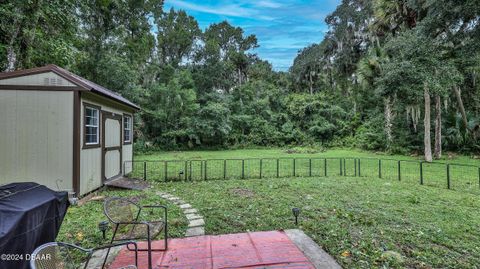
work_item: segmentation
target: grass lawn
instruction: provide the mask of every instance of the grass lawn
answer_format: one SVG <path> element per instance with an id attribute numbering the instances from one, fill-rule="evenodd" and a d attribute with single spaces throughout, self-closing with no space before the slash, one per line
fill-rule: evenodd
<path id="1" fill-rule="evenodd" d="M 203 159 L 230 159 L 265 158 L 280 158 L 284 157 L 299 158 L 330 157 L 328 158 L 349 157 L 354 157 L 359 158 L 363 157 L 378 158 L 388 158 L 402 160 L 421 160 L 422 156 L 415 157 L 400 155 L 390 155 L 382 153 L 376 153 L 353 149 L 333 149 L 324 151 L 300 147 L 291 149 L 271 148 L 248 149 L 228 150 L 213 150 L 191 151 L 173 151 L 157 152 L 153 153 L 136 155 L 134 160 L 180 160 Z M 453 155 L 444 154 L 440 162 L 452 162 L 464 164 L 480 165 L 480 160 L 469 156 Z"/>
<path id="2" fill-rule="evenodd" d="M 195 181 L 209 179 L 231 179 L 281 177 L 333 176 L 359 176 L 373 178 L 378 177 L 406 181 L 413 185 L 422 183 L 426 185 L 441 188 L 451 188 L 459 191 L 480 194 L 480 160 L 465 156 L 452 156 L 430 163 L 419 164 L 422 160 L 418 157 L 377 154 L 363 151 L 340 149 L 324 151 L 317 151 L 307 148 L 296 148 L 292 150 L 278 149 L 258 149 L 236 150 L 202 151 L 164 152 L 135 156 L 135 163 L 126 163 L 133 171 L 130 176 L 138 178 L 144 178 L 146 173 L 147 179 L 155 181 L 181 181 L 190 180 Z M 449 175 L 448 177 L 446 163 L 450 163 Z"/>
<path id="3" fill-rule="evenodd" d="M 103 196 L 127 196 L 139 200 L 143 204 L 166 204 L 169 208 L 169 233 L 171 237 L 183 237 L 187 223 L 179 208 L 156 195 L 157 190 L 166 191 L 192 204 L 205 217 L 207 234 L 214 234 L 295 228 L 291 211 L 291 207 L 300 207 L 302 211 L 299 226 L 346 268 L 404 267 L 419 268 L 473 268 L 480 263 L 480 217 L 478 210 L 480 206 L 477 168 L 452 167 L 452 190 L 446 190 L 445 164 L 429 164 L 424 166 L 424 186 L 420 185 L 418 179 L 418 162 L 402 162 L 402 179 L 398 181 L 397 160 L 420 160 L 414 157 L 382 155 L 353 150 L 331 150 L 324 152 L 312 152 L 307 149 L 299 149 L 293 153 L 280 149 L 250 149 L 245 150 L 166 152 L 135 156 L 135 160 L 181 160 L 178 166 L 168 166 L 168 173 L 176 174 L 184 170 L 184 162 L 188 160 L 263 158 L 261 178 L 258 178 L 259 168 L 257 159 L 246 164 L 249 179 L 224 180 L 224 161 L 220 160 L 215 170 L 215 162 L 209 162 L 208 178 L 217 178 L 218 180 L 203 180 L 204 173 L 190 182 L 178 181 L 162 182 L 161 168 L 165 165 L 147 167 L 152 188 L 142 191 L 106 190 L 98 193 Z M 92 201 L 80 207 L 70 207 L 57 240 L 75 243 L 85 247 L 91 247 L 106 243 L 97 228 L 98 222 L 104 220 L 102 202 Z M 315 158 L 350 158 L 387 158 L 392 160 L 382 162 L 382 179 L 378 178 L 378 160 L 362 159 L 361 176 L 353 176 L 354 162 L 347 159 L 346 175 L 339 176 L 339 160 L 328 160 L 328 174 L 324 176 L 324 161 L 308 161 Z M 294 165 L 289 159 L 282 164 L 281 177 L 276 179 L 273 159 L 286 157 L 299 158 Z M 442 161 L 473 165 L 479 165 L 479 161 L 465 156 Z M 238 175 L 238 165 L 228 164 L 229 173 Z M 292 175 L 292 166 L 296 167 L 296 175 Z M 306 177 L 311 170 L 311 177 Z"/>
<path id="4" fill-rule="evenodd" d="M 98 228 L 98 223 L 102 221 L 108 220 L 103 211 L 103 201 L 90 201 L 80 206 L 71 206 L 68 210 L 56 241 L 70 242 L 87 248 L 108 244 L 112 234 L 112 228 L 107 231 L 106 241 L 103 239 L 102 234 Z M 116 196 L 125 197 L 136 200 L 140 205 L 148 205 L 160 204 L 168 206 L 168 211 L 169 237 L 181 237 L 184 235 L 188 222 L 180 209 L 156 195 L 157 188 L 151 188 L 143 191 L 121 190 L 117 190 L 109 189 L 97 192 L 99 196 L 111 197 Z M 144 219 L 155 219 L 155 217 L 163 217 L 162 212 L 161 215 L 155 215 L 151 216 L 146 214 Z"/>
<path id="5" fill-rule="evenodd" d="M 346 268 L 396 267 L 432 268 L 473 268 L 480 263 L 480 216 L 478 212 L 480 201 L 476 195 L 418 185 L 412 186 L 408 183 L 382 179 L 342 177 L 313 178 L 295 178 L 236 180 L 225 180 L 201 182 L 188 182 L 158 183 L 158 187 L 191 203 L 205 217 L 207 234 L 214 234 L 295 228 L 291 208 L 299 206 L 302 210 L 299 226 L 339 262 Z"/>

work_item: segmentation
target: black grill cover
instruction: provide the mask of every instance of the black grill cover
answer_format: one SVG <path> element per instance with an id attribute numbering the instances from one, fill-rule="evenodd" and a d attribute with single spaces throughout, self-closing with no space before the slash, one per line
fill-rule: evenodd
<path id="1" fill-rule="evenodd" d="M 25 269 L 29 268 L 28 256 L 41 244 L 54 241 L 58 233 L 69 204 L 67 192 L 56 192 L 42 185 L 35 183 L 29 182 L 27 183 L 16 183 L 0 186 L 0 256 L 0 268 L 6 268 Z"/>

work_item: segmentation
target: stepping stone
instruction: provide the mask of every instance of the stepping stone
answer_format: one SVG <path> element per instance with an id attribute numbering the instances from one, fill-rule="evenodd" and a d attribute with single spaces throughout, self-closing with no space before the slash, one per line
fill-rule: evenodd
<path id="1" fill-rule="evenodd" d="M 203 217 L 197 214 L 187 214 L 185 215 L 188 221 L 191 221 L 197 219 L 203 219 Z"/>
<path id="2" fill-rule="evenodd" d="M 183 211 L 185 215 L 186 214 L 190 214 L 197 213 L 197 210 L 194 208 L 189 208 L 191 209 L 186 209 Z"/>
<path id="3" fill-rule="evenodd" d="M 169 201 L 173 202 L 173 203 L 178 205 L 181 204 L 185 204 L 185 202 L 179 198 L 175 198 L 177 199 L 169 199 Z"/>
<path id="4" fill-rule="evenodd" d="M 188 227 L 193 227 L 204 226 L 205 224 L 204 219 L 203 221 L 203 217 L 202 219 L 197 219 L 189 221 L 189 223 Z"/>
<path id="5" fill-rule="evenodd" d="M 189 222 L 187 230 L 185 236 L 187 237 L 205 235 L 205 230 L 204 228 L 205 222 L 202 216 L 198 214 L 197 209 L 193 208 L 190 204 L 186 203 L 178 197 L 172 195 L 164 192 L 159 191 L 155 193 L 165 199 L 177 205 L 182 209 L 184 214 Z"/>
<path id="6" fill-rule="evenodd" d="M 193 207 L 189 204 L 181 204 L 179 207 L 182 209 L 189 209 Z"/>
<path id="7" fill-rule="evenodd" d="M 101 268 L 108 250 L 104 249 L 94 252 L 88 264 L 88 268 Z M 107 264 L 112 262 L 119 253 L 124 246 L 117 246 L 119 247 L 115 247 L 111 248 L 110 252 L 107 259 Z M 83 263 L 80 268 L 84 268 L 84 264 Z"/>
<path id="8" fill-rule="evenodd" d="M 191 228 L 187 229 L 185 236 L 188 237 L 196 236 L 200 236 L 205 234 L 204 227 L 193 227 L 195 228 Z"/>

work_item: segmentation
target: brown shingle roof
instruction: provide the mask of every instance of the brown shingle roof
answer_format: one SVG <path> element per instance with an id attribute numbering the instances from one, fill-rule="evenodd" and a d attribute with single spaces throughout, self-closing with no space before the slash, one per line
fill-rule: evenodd
<path id="1" fill-rule="evenodd" d="M 16 77 L 36 74 L 48 72 L 53 72 L 68 80 L 86 90 L 99 94 L 136 109 L 138 110 L 141 108 L 135 104 L 119 94 L 115 92 L 86 79 L 58 66 L 52 64 L 46 66 L 29 69 L 0 73 L 0 80 L 10 78 Z"/>

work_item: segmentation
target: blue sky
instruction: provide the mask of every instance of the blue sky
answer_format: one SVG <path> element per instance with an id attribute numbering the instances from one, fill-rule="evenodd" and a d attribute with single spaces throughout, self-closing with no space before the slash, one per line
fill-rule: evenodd
<path id="1" fill-rule="evenodd" d="M 317 43 L 321 41 L 327 29 L 324 19 L 329 13 L 333 12 L 341 0 L 256 0 L 252 1 L 242 0 L 219 0 L 215 1 L 207 0 L 198 1 L 190 0 L 165 0 L 165 11 L 172 7 L 185 10 L 189 14 L 194 16 L 203 30 L 211 24 L 226 20 L 233 25 L 242 27 L 247 34 L 256 34 L 260 47 L 254 51 L 263 59 L 271 62 L 275 70 L 285 71 L 290 67 L 298 51 L 312 43 Z"/>

